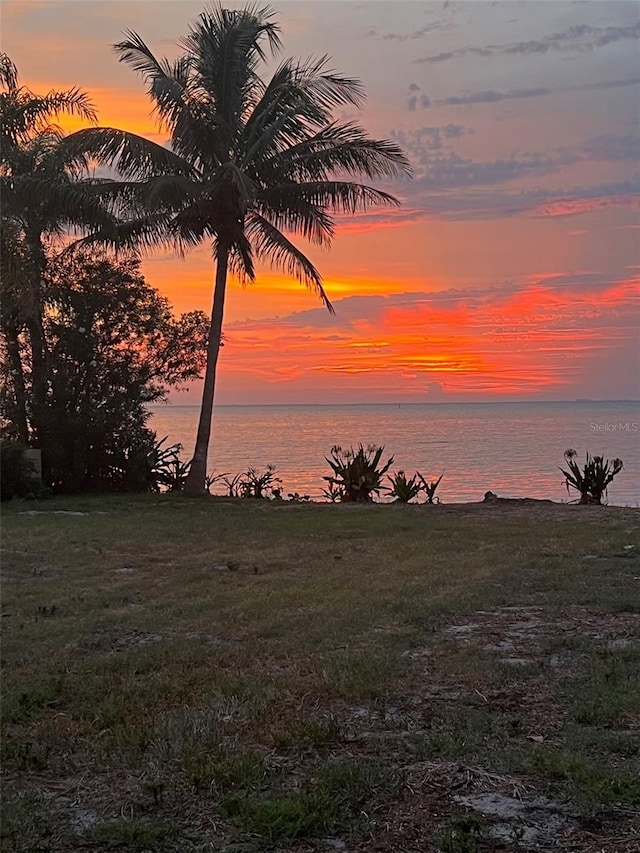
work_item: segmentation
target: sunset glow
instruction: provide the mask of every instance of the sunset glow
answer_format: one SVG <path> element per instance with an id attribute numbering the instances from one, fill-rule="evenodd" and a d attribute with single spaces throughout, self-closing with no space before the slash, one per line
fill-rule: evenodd
<path id="1" fill-rule="evenodd" d="M 309 292 L 283 274 L 264 268 L 250 287 L 230 282 L 217 394 L 219 403 L 462 401 L 514 399 L 637 399 L 640 191 L 637 50 L 640 29 L 638 4 L 611 1 L 582 4 L 525 2 L 413 3 L 330 3 L 277 3 L 286 57 L 331 54 L 336 69 L 363 80 L 369 99 L 359 115 L 343 113 L 338 118 L 361 122 L 373 136 L 394 139 L 408 152 L 415 178 L 380 187 L 401 199 L 402 206 L 337 219 L 335 240 L 330 252 L 295 240 L 319 268 L 337 315 L 331 316 Z M 22 83 L 36 92 L 77 86 L 88 92 L 98 111 L 100 125 L 119 127 L 164 143 L 141 82 L 109 49 L 127 28 L 140 33 L 159 54 L 177 55 L 176 42 L 201 10 L 200 3 L 82 2 L 3 2 L 3 48 L 17 64 Z M 144 275 L 180 310 L 210 310 L 214 271 L 210 247 L 202 246 L 183 259 L 160 253 L 144 259 Z M 199 402 L 198 386 L 174 397 L 176 403 Z M 72 132 L 87 123 L 66 118 L 63 128 Z"/>

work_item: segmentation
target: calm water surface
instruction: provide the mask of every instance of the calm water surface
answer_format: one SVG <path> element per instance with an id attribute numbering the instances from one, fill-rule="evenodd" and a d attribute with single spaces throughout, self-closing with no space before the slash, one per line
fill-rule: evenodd
<path id="1" fill-rule="evenodd" d="M 578 461 L 583 461 L 585 452 L 623 460 L 625 466 L 609 489 L 609 504 L 640 505 L 640 402 L 583 402 L 563 403 L 437 404 L 368 405 L 224 406 L 216 407 L 209 453 L 209 471 L 234 474 L 252 467 L 262 469 L 272 463 L 283 481 L 284 491 L 310 495 L 312 499 L 321 499 L 329 467 L 324 458 L 333 445 L 384 444 L 386 457 L 395 456 L 392 470 L 419 471 L 426 477 L 434 478 L 445 472 L 438 494 L 445 503 L 481 500 L 488 489 L 502 496 L 546 498 L 558 501 L 569 499 L 558 465 L 563 464 L 563 452 L 570 447 L 578 451 Z M 188 459 L 193 449 L 199 410 L 197 406 L 153 406 L 150 426 L 161 437 L 168 435 L 170 443 L 180 442 L 184 445 L 183 457 Z"/>

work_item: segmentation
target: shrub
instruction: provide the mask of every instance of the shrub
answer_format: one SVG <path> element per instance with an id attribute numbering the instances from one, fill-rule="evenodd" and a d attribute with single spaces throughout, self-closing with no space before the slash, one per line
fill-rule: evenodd
<path id="1" fill-rule="evenodd" d="M 180 454 L 184 446 L 178 443 L 165 448 L 161 446 L 167 440 L 167 436 L 155 444 L 155 456 L 153 460 L 152 473 L 154 484 L 152 491 L 159 491 L 163 489 L 171 492 L 182 491 L 192 462 L 180 460 Z"/>
<path id="2" fill-rule="evenodd" d="M 205 478 L 205 487 L 208 493 L 211 494 L 211 490 L 214 485 L 219 482 L 227 482 L 226 478 L 229 476 L 227 473 L 222 473 L 218 474 L 214 472 L 210 472 Z"/>
<path id="3" fill-rule="evenodd" d="M 209 321 L 202 312 L 192 312 L 175 317 L 167 300 L 144 280 L 137 258 L 115 258 L 100 249 L 84 249 L 55 256 L 49 252 L 42 282 L 42 346 L 47 354 L 45 397 L 34 381 L 33 363 L 34 355 L 30 334 L 7 335 L 9 328 L 0 327 L 0 347 L 14 346 L 14 358 L 0 360 L 0 405 L 7 434 L 23 437 L 23 443 L 36 443 L 42 452 L 42 479 L 56 494 L 87 491 L 143 491 L 155 488 L 153 476 L 155 433 L 146 426 L 150 417 L 148 404 L 165 400 L 169 389 L 197 378 L 205 362 Z"/>
<path id="4" fill-rule="evenodd" d="M 421 474 L 422 485 L 427 498 L 426 503 L 434 504 L 434 499 L 435 493 L 444 475 L 444 471 L 438 479 L 430 482 L 427 482 Z M 435 498 L 435 502 L 439 502 L 439 498 Z"/>
<path id="5" fill-rule="evenodd" d="M 230 479 L 230 475 L 226 474 L 222 478 L 227 490 L 227 495 L 230 497 L 241 497 L 241 490 L 239 485 L 242 478 L 242 474 L 238 473 Z"/>
<path id="6" fill-rule="evenodd" d="M 231 480 L 227 475 L 220 475 L 219 479 L 223 480 L 227 487 L 228 495 L 232 497 L 259 499 L 274 499 L 278 500 L 282 498 L 281 479 L 275 475 L 276 470 L 274 466 L 268 465 L 265 471 L 261 473 L 254 468 L 249 468 L 245 473 L 235 475 Z"/>
<path id="7" fill-rule="evenodd" d="M 400 470 L 395 474 L 388 476 L 387 478 L 391 484 L 389 491 L 391 496 L 395 498 L 395 502 L 407 503 L 417 497 L 424 488 L 424 480 L 418 471 L 408 480 L 404 471 Z"/>
<path id="8" fill-rule="evenodd" d="M 329 482 L 327 487 L 323 489 L 323 495 L 332 503 L 340 501 L 341 497 L 342 491 L 341 487 L 332 482 Z M 324 479 L 330 479 L 325 477 Z"/>
<path id="9" fill-rule="evenodd" d="M 330 457 L 324 457 L 333 470 L 334 476 L 326 476 L 322 478 L 329 483 L 329 487 L 325 491 L 325 495 L 333 501 L 338 500 L 342 502 L 371 502 L 374 494 L 378 494 L 382 486 L 382 479 L 393 463 L 393 457 L 389 458 L 386 464 L 379 468 L 384 446 L 369 445 L 366 449 L 359 443 L 357 451 L 352 448 L 344 450 L 338 445 L 332 446 Z"/>
<path id="10" fill-rule="evenodd" d="M 587 451 L 585 464 L 581 471 L 576 459 L 577 454 L 575 450 L 569 449 L 563 454 L 569 470 L 559 468 L 565 476 L 565 482 L 568 492 L 571 487 L 580 493 L 579 504 L 601 504 L 603 496 L 607 495 L 607 488 L 614 478 L 623 468 L 623 461 L 617 458 L 612 461 L 606 460 L 601 456 L 591 456 Z"/>
<path id="11" fill-rule="evenodd" d="M 310 495 L 306 494 L 301 494 L 297 491 L 293 493 L 288 493 L 287 497 L 288 497 L 289 502 L 295 503 L 310 502 Z"/>

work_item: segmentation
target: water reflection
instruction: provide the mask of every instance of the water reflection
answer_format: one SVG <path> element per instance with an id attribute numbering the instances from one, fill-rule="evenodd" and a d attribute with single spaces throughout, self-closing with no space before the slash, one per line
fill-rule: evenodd
<path id="1" fill-rule="evenodd" d="M 621 457 L 626 467 L 609 488 L 609 503 L 636 506 L 640 501 L 640 464 L 637 441 L 640 436 L 640 404 L 627 402 L 452 404 L 440 405 L 270 406 L 219 407 L 215 410 L 208 469 L 235 474 L 251 466 L 261 469 L 272 463 L 282 479 L 285 493 L 296 491 L 321 500 L 325 474 L 331 473 L 325 459 L 334 443 L 345 447 L 359 443 L 385 445 L 386 457 L 394 456 L 393 470 L 419 471 L 430 480 L 446 472 L 438 492 L 444 502 L 479 501 L 488 489 L 502 496 L 544 498 L 560 501 L 574 498 L 567 495 L 560 469 L 565 449 L 574 448 L 582 461 L 586 450 L 612 458 Z M 154 408 L 150 425 L 158 435 L 183 444 L 185 459 L 192 453 L 198 414 L 197 407 L 166 406 Z"/>

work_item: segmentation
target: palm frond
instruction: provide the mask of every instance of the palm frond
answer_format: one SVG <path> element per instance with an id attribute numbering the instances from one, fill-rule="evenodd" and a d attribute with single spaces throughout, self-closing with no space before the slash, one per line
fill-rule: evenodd
<path id="1" fill-rule="evenodd" d="M 112 227 L 115 221 L 98 194 L 93 192 L 84 182 L 75 180 L 64 174 L 40 175 L 35 174 L 0 178 L 0 189 L 3 199 L 3 215 L 25 225 L 37 223 L 41 230 L 59 234 L 64 228 L 83 228 Z"/>
<path id="2" fill-rule="evenodd" d="M 346 105 L 361 106 L 364 99 L 364 89 L 360 80 L 345 77 L 327 69 L 328 57 L 311 59 L 304 63 L 297 63 L 291 59 L 284 61 L 276 71 L 246 121 L 245 131 L 246 149 L 245 159 L 249 163 L 253 158 L 262 159 L 265 152 L 273 153 L 284 150 L 309 139 L 313 128 L 321 128 L 330 122 L 333 109 Z"/>
<path id="3" fill-rule="evenodd" d="M 0 83 L 10 92 L 15 91 L 18 87 L 18 74 L 17 67 L 6 53 L 2 52 L 0 55 Z"/>
<path id="4" fill-rule="evenodd" d="M 242 136 L 243 154 L 243 162 L 246 167 L 261 162 L 277 153 L 308 139 L 311 133 L 310 128 L 326 121 L 328 115 L 326 109 L 315 103 L 307 90 L 300 86 L 296 76 L 296 67 L 291 60 L 287 60 L 278 68 L 256 104 L 252 106 L 250 113 L 246 118 Z"/>
<path id="5" fill-rule="evenodd" d="M 390 140 L 371 139 L 362 128 L 354 123 L 332 122 L 311 137 L 274 154 L 271 165 L 273 169 L 289 175 L 291 180 L 302 180 L 324 178 L 338 171 L 365 175 L 369 178 L 380 177 L 398 177 L 411 175 L 411 165 L 401 148 Z"/>
<path id="6" fill-rule="evenodd" d="M 10 318 L 16 323 L 27 315 L 32 315 L 35 308 L 35 301 L 33 291 L 29 284 L 29 254 L 24 237 L 24 233 L 17 223 L 4 216 L 0 220 L 0 315 L 3 319 Z"/>
<path id="7" fill-rule="evenodd" d="M 76 88 L 68 91 L 52 91 L 43 96 L 36 96 L 27 89 L 22 88 L 0 94 L 0 111 L 3 158 L 8 150 L 25 144 L 35 136 L 53 128 L 53 119 L 62 114 L 76 115 L 93 123 L 97 120 L 97 114 L 87 94 Z"/>
<path id="8" fill-rule="evenodd" d="M 67 150 L 62 146 L 62 142 L 65 137 L 61 129 L 53 124 L 48 127 L 14 150 L 7 163 L 10 167 L 13 174 L 21 174 L 34 175 L 39 173 L 47 176 L 62 175 L 73 178 L 79 178 L 87 174 L 89 169 L 89 160 L 85 152 Z"/>
<path id="9" fill-rule="evenodd" d="M 188 34 L 180 43 L 189 53 L 198 55 L 202 49 L 218 51 L 228 33 L 241 34 L 243 40 L 239 43 L 247 50 L 246 59 L 253 67 L 258 59 L 264 63 L 268 57 L 261 43 L 266 39 L 271 55 L 275 56 L 281 49 L 282 45 L 279 35 L 280 27 L 273 19 L 276 13 L 271 7 L 249 2 L 242 10 L 229 10 L 218 3 L 211 6 L 199 15 L 196 23 L 192 25 Z"/>
<path id="10" fill-rule="evenodd" d="M 337 73 L 332 69 L 328 68 L 329 57 L 325 55 L 319 58 L 311 58 L 304 63 L 295 63 L 294 68 L 294 79 L 300 91 L 304 92 L 315 105 L 326 111 L 330 111 L 340 106 L 351 105 L 357 108 L 362 107 L 366 99 L 365 90 L 363 84 L 359 79 L 346 77 Z"/>
<path id="11" fill-rule="evenodd" d="M 211 217 L 203 214 L 202 205 L 196 201 L 194 204 L 186 207 L 175 216 L 175 228 L 181 239 L 185 245 L 197 245 L 205 239 L 215 239 L 217 235 L 215 223 L 212 223 Z"/>
<path id="12" fill-rule="evenodd" d="M 335 233 L 333 218 L 321 207 L 311 202 L 302 195 L 296 193 L 293 185 L 288 185 L 282 192 L 278 192 L 278 187 L 274 187 L 265 193 L 260 193 L 253 202 L 252 208 L 269 221 L 278 229 L 302 235 L 306 239 L 317 245 L 324 246 L 330 246 Z"/>
<path id="13" fill-rule="evenodd" d="M 95 196 L 100 198 L 103 203 L 110 205 L 112 210 L 119 211 L 121 217 L 127 218 L 136 211 L 141 217 L 145 211 L 151 213 L 178 213 L 201 196 L 200 185 L 181 175 L 159 175 L 144 181 L 125 181 L 103 178 L 87 180 L 83 183 L 90 185 Z"/>
<path id="14" fill-rule="evenodd" d="M 78 131 L 66 137 L 61 144 L 62 150 L 71 153 L 82 153 L 105 165 L 114 167 L 125 178 L 144 180 L 159 174 L 175 174 L 190 178 L 197 177 L 194 168 L 183 158 L 171 150 L 138 135 L 113 128 L 103 127 Z"/>
<path id="15" fill-rule="evenodd" d="M 70 248 L 82 248 L 94 245 L 102 246 L 117 252 L 131 252 L 147 254 L 159 248 L 170 247 L 176 254 L 183 256 L 194 243 L 178 231 L 174 217 L 165 213 L 157 213 L 127 220 L 114 222 L 111 226 L 93 231 L 85 237 L 74 242 Z"/>
<path id="16" fill-rule="evenodd" d="M 66 91 L 51 90 L 48 94 L 40 98 L 30 98 L 24 105 L 23 113 L 28 123 L 33 123 L 42 117 L 46 118 L 63 114 L 74 115 L 92 122 L 97 121 L 97 112 L 88 94 L 75 87 Z"/>
<path id="17" fill-rule="evenodd" d="M 316 207 L 328 209 L 336 213 L 353 213 L 366 210 L 373 206 L 380 205 L 400 206 L 400 202 L 394 196 L 370 186 L 348 181 L 315 181 L 283 184 L 265 189 L 262 195 L 266 203 L 276 209 L 285 209 L 289 197 L 293 206 L 298 198 Z"/>
<path id="18" fill-rule="evenodd" d="M 321 276 L 311 261 L 280 231 L 267 220 L 256 212 L 252 212 L 248 214 L 245 226 L 246 232 L 254 247 L 257 257 L 266 259 L 273 266 L 286 272 L 294 277 L 318 296 L 330 313 L 336 313 L 322 286 Z"/>
<path id="19" fill-rule="evenodd" d="M 240 280 L 244 284 L 255 281 L 254 251 L 250 241 L 247 237 L 245 233 L 241 232 L 237 237 L 231 247 L 229 255 L 229 268 Z"/>
<path id="20" fill-rule="evenodd" d="M 202 191 L 199 184 L 181 175 L 161 175 L 139 184 L 137 199 L 146 210 L 178 210 L 199 197 Z"/>
<path id="21" fill-rule="evenodd" d="M 202 12 L 182 43 L 191 57 L 200 86 L 215 107 L 227 151 L 231 151 L 239 119 L 246 110 L 248 101 L 255 99 L 255 92 L 264 89 L 256 70 L 258 63 L 266 61 L 267 55 L 262 44 L 265 38 L 273 53 L 280 49 L 279 26 L 271 20 L 274 12 L 267 7 L 248 6 L 241 10 L 228 10 L 218 5 Z"/>
<path id="22" fill-rule="evenodd" d="M 207 96 L 194 72 L 195 57 L 188 53 L 180 57 L 172 63 L 165 58 L 158 59 L 138 34 L 128 30 L 128 39 L 113 46 L 120 59 L 144 77 L 160 128 L 170 132 L 174 150 L 195 165 L 216 165 L 222 160 L 226 159 L 220 149 L 220 133 L 223 123 Z"/>
<path id="23" fill-rule="evenodd" d="M 171 77 L 173 69 L 169 61 L 165 58 L 158 60 L 142 38 L 132 30 L 126 29 L 125 33 L 126 39 L 112 46 L 114 50 L 118 55 L 119 61 L 126 63 L 135 71 L 140 74 L 151 88 L 158 77 Z"/>

